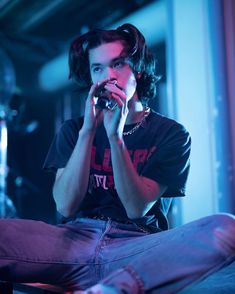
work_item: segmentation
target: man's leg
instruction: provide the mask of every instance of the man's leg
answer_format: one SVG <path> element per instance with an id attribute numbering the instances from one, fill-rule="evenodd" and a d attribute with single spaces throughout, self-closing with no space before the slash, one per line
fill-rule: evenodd
<path id="1" fill-rule="evenodd" d="M 39 221 L 23 220 L 12 220 L 4 219 L 0 221 L 0 280 L 18 282 L 34 282 L 49 283 L 76 289 L 87 287 L 97 282 L 97 280 L 92 281 L 94 275 L 90 273 L 92 260 L 97 242 L 103 230 L 99 225 L 91 227 L 85 223 L 79 223 L 75 225 L 70 225 L 52 226 Z"/>
<path id="2" fill-rule="evenodd" d="M 193 282 L 214 272 L 235 258 L 235 221 L 234 216 L 223 214 L 203 218 L 185 225 L 181 227 L 164 232 L 142 237 L 137 241 L 133 242 L 133 248 L 140 253 L 134 255 L 128 265 L 108 275 L 108 271 L 115 266 L 115 261 L 106 266 L 108 276 L 97 285 L 89 290 L 92 291 L 83 293 L 97 293 L 97 287 L 104 290 L 99 292 L 104 294 L 107 287 L 112 287 L 116 293 L 128 293 L 133 294 L 146 293 L 175 293 Z M 146 247 L 148 242 L 149 248 L 141 252 L 140 247 Z M 122 250 L 126 255 L 126 249 L 124 244 Z"/>

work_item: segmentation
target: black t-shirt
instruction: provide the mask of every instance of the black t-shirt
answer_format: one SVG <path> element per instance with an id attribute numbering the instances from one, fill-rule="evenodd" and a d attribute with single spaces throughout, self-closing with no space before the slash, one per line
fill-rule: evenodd
<path id="1" fill-rule="evenodd" d="M 134 221 L 144 226 L 155 227 L 165 230 L 168 226 L 166 215 L 168 211 L 172 197 L 185 196 L 185 186 L 189 170 L 189 158 L 191 141 L 188 133 L 182 125 L 151 110 L 150 114 L 146 119 L 145 123 L 133 134 L 124 136 L 124 141 L 129 153 L 134 166 L 138 174 L 153 180 L 168 187 L 166 191 L 150 210 L 145 217 Z M 87 194 L 79 208 L 78 216 L 100 215 L 104 215 L 114 219 L 127 220 L 128 218 L 125 210 L 117 194 L 113 177 L 110 147 L 104 126 L 100 125 L 97 130 L 93 143 L 91 158 L 90 179 Z M 54 139 L 51 146 L 44 164 L 44 169 L 55 171 L 59 168 L 64 168 L 71 155 L 77 141 L 79 133 L 83 123 L 83 118 L 67 120 L 62 126 L 61 129 Z M 124 129 L 125 132 L 133 128 L 134 125 L 126 125 Z"/>

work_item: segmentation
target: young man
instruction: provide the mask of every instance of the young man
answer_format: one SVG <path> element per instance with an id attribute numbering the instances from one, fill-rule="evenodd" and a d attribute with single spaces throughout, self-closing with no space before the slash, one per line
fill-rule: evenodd
<path id="1" fill-rule="evenodd" d="M 184 196 L 186 181 L 189 169 L 190 136 L 182 125 L 151 110 L 147 105 L 148 100 L 155 97 L 157 77 L 154 59 L 146 46 L 143 35 L 133 25 L 125 24 L 115 30 L 94 30 L 76 39 L 71 46 L 69 63 L 71 76 L 81 85 L 90 88 L 86 103 L 84 117 L 67 121 L 63 125 L 53 142 L 44 165 L 45 169 L 57 171 L 53 191 L 58 211 L 65 217 L 74 217 L 67 224 L 52 226 L 40 222 L 19 220 L 4 220 L 0 222 L 1 230 L 0 255 L 0 279 L 17 281 L 51 283 L 73 290 L 85 290 L 80 293 L 155 293 L 175 293 L 202 276 L 212 272 L 225 264 L 235 253 L 234 237 L 229 237 L 235 229 L 235 221 L 232 215 L 218 215 L 204 218 L 181 227 L 169 230 L 166 216 L 172 197 Z"/>

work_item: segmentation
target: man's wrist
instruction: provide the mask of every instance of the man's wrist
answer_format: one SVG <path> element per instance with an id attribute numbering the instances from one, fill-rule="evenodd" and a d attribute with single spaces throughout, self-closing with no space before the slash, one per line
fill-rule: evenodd
<path id="1" fill-rule="evenodd" d="M 108 137 L 110 145 L 111 147 L 113 144 L 118 145 L 124 145 L 124 141 L 122 136 L 116 135 L 112 135 Z"/>
<path id="2" fill-rule="evenodd" d="M 82 128 L 81 128 L 79 132 L 79 137 L 85 137 L 83 138 L 88 137 L 92 137 L 92 139 L 95 135 L 96 131 L 95 129 L 90 129 L 90 130 Z"/>

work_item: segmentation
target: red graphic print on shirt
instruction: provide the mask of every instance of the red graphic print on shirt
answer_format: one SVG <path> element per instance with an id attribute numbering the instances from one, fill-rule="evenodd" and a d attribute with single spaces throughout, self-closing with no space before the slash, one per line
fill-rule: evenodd
<path id="1" fill-rule="evenodd" d="M 91 170 L 93 171 L 90 176 L 89 190 L 94 189 L 101 187 L 105 190 L 110 189 L 115 189 L 114 182 L 112 167 L 111 160 L 111 150 L 107 148 L 104 150 L 103 159 L 102 163 L 97 161 L 97 152 L 96 147 L 92 146 L 91 161 Z M 150 157 L 152 154 L 156 149 L 155 145 L 153 148 L 147 149 L 128 150 L 135 169 L 138 171 L 141 167 L 143 167 L 146 162 Z"/>

